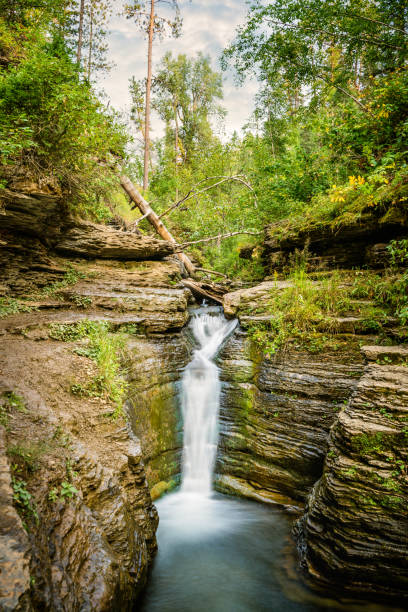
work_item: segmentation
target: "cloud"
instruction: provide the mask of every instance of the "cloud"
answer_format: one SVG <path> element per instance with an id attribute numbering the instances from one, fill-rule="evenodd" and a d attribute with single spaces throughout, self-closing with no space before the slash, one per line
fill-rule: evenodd
<path id="1" fill-rule="evenodd" d="M 214 69 L 219 69 L 219 57 L 224 47 L 233 39 L 236 27 L 244 20 L 246 13 L 246 3 L 242 0 L 225 0 L 221 2 L 214 0 L 183 0 L 179 3 L 183 20 L 183 34 L 179 39 L 166 38 L 162 41 L 156 40 L 154 44 L 154 65 L 158 63 L 165 52 L 170 51 L 175 55 L 182 53 L 194 57 L 199 51 L 210 56 Z M 130 102 L 128 84 L 130 76 L 143 79 L 146 75 L 146 52 L 147 42 L 143 34 L 132 20 L 122 17 L 114 16 L 110 24 L 109 47 L 110 60 L 115 63 L 115 68 L 106 76 L 99 78 L 97 85 L 103 88 L 114 107 L 125 112 L 129 112 Z M 241 88 L 235 87 L 231 73 L 224 74 L 224 96 L 223 105 L 228 113 L 225 122 L 225 129 L 227 136 L 235 130 L 239 131 L 248 119 L 253 110 L 253 103 L 257 85 L 250 81 Z M 161 135 L 163 128 L 159 118 L 152 116 L 153 138 Z"/>

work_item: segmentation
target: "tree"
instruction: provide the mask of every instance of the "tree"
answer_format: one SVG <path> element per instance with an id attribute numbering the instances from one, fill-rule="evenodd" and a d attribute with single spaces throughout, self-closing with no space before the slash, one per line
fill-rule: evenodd
<path id="1" fill-rule="evenodd" d="M 177 37 L 180 35 L 182 22 L 179 12 L 178 4 L 177 0 L 147 0 L 144 2 L 135 1 L 131 4 L 126 5 L 125 10 L 126 16 L 135 20 L 143 31 L 147 33 L 148 40 L 147 69 L 145 104 L 144 153 L 144 170 L 143 187 L 145 191 L 148 187 L 150 148 L 150 122 L 151 100 L 152 68 L 152 62 L 153 40 L 155 36 L 163 36 L 166 32 L 170 32 L 173 36 Z M 167 16 L 158 15 L 156 11 L 156 7 L 162 4 L 171 4 L 175 12 L 175 17 L 172 21 Z"/>
<path id="2" fill-rule="evenodd" d="M 316 91 L 320 84 L 336 88 L 338 92 L 362 106 L 359 93 L 370 76 L 390 73 L 397 67 L 402 67 L 408 56 L 408 6 L 405 0 L 368 0 L 362 4 L 359 0 L 277 0 L 273 3 L 257 0 L 251 4 L 247 22 L 238 32 L 237 38 L 224 53 L 224 63 L 233 59 L 239 75 L 243 77 L 250 71 L 256 71 L 262 80 L 271 85 L 283 79 L 291 84 L 292 88 L 312 87 Z"/>
<path id="3" fill-rule="evenodd" d="M 192 157 L 194 149 L 208 141 L 212 134 L 210 123 L 211 117 L 223 117 L 225 112 L 219 104 L 219 100 L 223 98 L 222 87 L 222 79 L 221 74 L 212 70 L 209 57 L 199 53 L 195 59 L 188 58 L 185 54 L 180 54 L 174 59 L 171 53 L 167 53 L 162 60 L 153 83 L 154 99 L 154 107 L 169 129 L 173 130 L 174 156 L 176 167 L 181 161 L 186 162 Z"/>
<path id="4" fill-rule="evenodd" d="M 108 47 L 106 39 L 107 32 L 106 28 L 106 24 L 111 12 L 111 0 L 88 0 L 88 5 L 86 29 L 86 42 L 88 50 L 87 56 L 86 71 L 88 81 L 90 82 L 94 71 L 106 71 L 110 69 L 111 65 L 107 60 L 107 55 Z"/>
<path id="5" fill-rule="evenodd" d="M 78 35 L 77 52 L 76 57 L 78 66 L 81 64 L 82 45 L 83 41 L 84 18 L 85 8 L 85 0 L 80 0 L 79 11 L 79 20 Z"/>

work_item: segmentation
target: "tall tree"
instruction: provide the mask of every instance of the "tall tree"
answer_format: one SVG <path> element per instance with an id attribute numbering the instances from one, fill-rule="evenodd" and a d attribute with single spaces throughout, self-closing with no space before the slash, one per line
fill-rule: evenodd
<path id="1" fill-rule="evenodd" d="M 152 70 L 153 41 L 155 36 L 163 36 L 167 32 L 176 37 L 180 36 L 182 22 L 179 11 L 177 0 L 147 0 L 144 2 L 135 1 L 131 4 L 126 5 L 125 12 L 128 18 L 133 18 L 143 31 L 147 33 L 148 42 L 147 59 L 147 73 L 145 98 L 144 157 L 144 170 L 143 187 L 145 191 L 148 187 L 150 148 L 150 122 L 151 100 Z M 172 6 L 175 12 L 175 16 L 172 20 L 166 16 L 157 13 L 157 6 L 163 4 Z"/>
<path id="2" fill-rule="evenodd" d="M 218 101 L 223 98 L 222 87 L 222 79 L 221 74 L 212 70 L 209 58 L 200 53 L 194 60 L 181 53 L 175 59 L 170 52 L 163 57 L 153 84 L 154 96 L 154 106 L 167 126 L 174 130 L 174 146 L 176 163 L 181 156 L 184 162 L 190 158 L 194 149 L 205 142 L 212 133 L 210 123 L 210 118 L 224 116 L 224 111 Z"/>
<path id="3" fill-rule="evenodd" d="M 106 39 L 107 32 L 106 25 L 108 19 L 111 14 L 112 7 L 110 0 L 88 0 L 88 7 L 86 25 L 86 42 L 88 50 L 86 69 L 87 78 L 90 82 L 94 71 L 105 71 L 110 69 L 111 65 L 107 60 L 107 55 L 108 47 Z"/>
<path id="4" fill-rule="evenodd" d="M 80 0 L 79 13 L 79 23 L 78 32 L 77 55 L 76 53 L 77 60 L 77 64 L 80 65 L 81 63 L 82 48 L 83 40 L 84 18 L 85 8 L 85 0 Z"/>

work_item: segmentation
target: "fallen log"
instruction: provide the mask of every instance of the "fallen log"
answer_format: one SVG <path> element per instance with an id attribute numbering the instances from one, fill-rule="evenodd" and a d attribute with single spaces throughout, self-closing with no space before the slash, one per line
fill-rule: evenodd
<path id="1" fill-rule="evenodd" d="M 210 284 L 196 282 L 189 279 L 183 281 L 183 285 L 189 289 L 193 294 L 198 296 L 204 298 L 210 299 L 222 305 L 223 301 L 222 299 L 224 294 L 228 292 L 228 288 L 222 288 L 218 285 L 219 286 L 209 285 Z"/>
<path id="2" fill-rule="evenodd" d="M 122 175 L 120 178 L 120 182 L 123 189 L 137 206 L 141 212 L 147 219 L 161 237 L 170 242 L 176 243 L 176 241 L 172 235 L 165 226 L 158 216 L 153 210 L 148 203 L 142 196 L 127 176 Z M 190 276 L 193 276 L 195 271 L 195 267 L 189 258 L 182 251 L 175 254 L 181 260 Z"/>
<path id="3" fill-rule="evenodd" d="M 196 268 L 196 271 L 204 272 L 205 273 L 220 276 L 226 279 L 228 279 L 228 276 L 225 274 L 215 271 L 209 269 L 201 268 Z"/>

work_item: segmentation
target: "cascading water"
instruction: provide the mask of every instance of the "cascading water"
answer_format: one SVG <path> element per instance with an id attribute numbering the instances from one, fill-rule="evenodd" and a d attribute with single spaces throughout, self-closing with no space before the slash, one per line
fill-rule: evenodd
<path id="1" fill-rule="evenodd" d="M 336 605 L 332 608 L 327 599 L 320 606 L 317 598 L 306 591 L 295 578 L 288 582 L 281 570 L 283 548 L 290 532 L 290 521 L 279 509 L 221 495 L 212 491 L 212 477 L 217 445 L 217 422 L 220 398 L 220 385 L 218 369 L 213 360 L 223 343 L 237 323 L 226 321 L 220 309 L 202 308 L 195 311 L 190 322 L 190 329 L 198 345 L 183 377 L 181 399 L 184 421 L 184 443 L 182 484 L 179 490 L 166 496 L 157 502 L 160 519 L 158 534 L 159 549 L 144 597 L 137 609 L 146 612 L 275 612 L 322 612 L 330 609 L 369 612 L 370 606 L 346 608 Z"/>
<path id="2" fill-rule="evenodd" d="M 194 353 L 193 359 L 185 371 L 182 384 L 182 407 L 184 423 L 184 443 L 183 458 L 182 491 L 204 495 L 209 495 L 211 491 L 212 476 L 217 444 L 217 426 L 219 406 L 220 385 L 217 367 L 212 360 L 225 339 L 232 331 L 236 325 L 236 321 L 226 321 L 222 314 L 216 311 L 200 312 L 192 318 L 191 327 L 194 338 L 199 343 L 199 347 Z"/>

